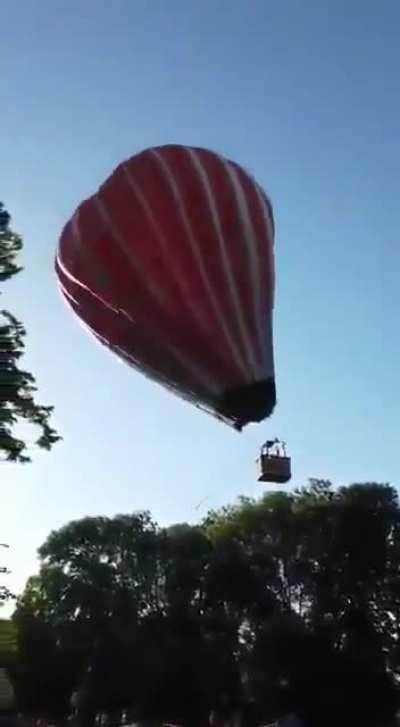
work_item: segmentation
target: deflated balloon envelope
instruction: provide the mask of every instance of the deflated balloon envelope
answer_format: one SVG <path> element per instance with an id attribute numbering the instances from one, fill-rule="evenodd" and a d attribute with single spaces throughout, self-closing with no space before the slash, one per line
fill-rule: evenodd
<path id="1" fill-rule="evenodd" d="M 121 163 L 95 194 L 80 205 L 62 232 L 56 259 L 56 270 L 63 297 L 98 340 L 127 362 L 151 378 L 239 429 L 250 422 L 259 422 L 271 414 L 276 401 L 273 358 L 272 321 L 274 286 L 273 240 L 274 226 L 271 204 L 262 189 L 240 166 L 208 150 L 185 146 L 170 145 L 148 149 Z"/>

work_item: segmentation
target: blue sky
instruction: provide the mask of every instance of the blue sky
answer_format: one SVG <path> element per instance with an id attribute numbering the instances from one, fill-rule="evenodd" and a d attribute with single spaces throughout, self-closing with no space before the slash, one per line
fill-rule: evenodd
<path id="1" fill-rule="evenodd" d="M 29 335 L 25 365 L 36 374 L 42 402 L 56 405 L 55 421 L 65 440 L 49 454 L 34 453 L 34 463 L 26 467 L 1 465 L 0 539 L 13 545 L 7 559 L 14 572 L 8 581 L 18 590 L 35 567 L 35 551 L 51 529 L 80 516 L 150 509 L 158 522 L 194 521 L 208 509 L 235 499 L 238 494 L 258 495 L 254 464 L 259 445 L 273 434 L 288 440 L 294 463 L 294 485 L 303 484 L 310 475 L 330 478 L 337 484 L 369 480 L 400 482 L 399 444 L 399 247 L 400 99 L 398 90 L 400 7 L 398 1 L 340 0 L 206 0 L 200 3 L 183 0 L 88 0 L 72 3 L 66 0 L 3 0 L 0 64 L 2 70 L 1 155 L 1 195 L 25 241 L 24 272 L 5 287 L 2 302 L 26 323 Z M 275 347 L 279 404 L 272 419 L 239 435 L 169 395 L 120 363 L 85 334 L 60 299 L 53 272 L 53 258 L 59 232 L 79 201 L 93 192 L 118 161 L 147 146 L 170 142 L 209 146 L 245 164 L 272 197 L 276 217 L 278 283 L 275 322 Z"/>

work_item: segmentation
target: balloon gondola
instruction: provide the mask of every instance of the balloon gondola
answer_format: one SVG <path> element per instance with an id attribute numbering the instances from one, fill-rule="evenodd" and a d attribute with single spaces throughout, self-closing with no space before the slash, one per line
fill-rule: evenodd
<path id="1" fill-rule="evenodd" d="M 261 448 L 260 455 L 257 461 L 258 473 L 258 481 L 281 484 L 286 484 L 291 478 L 291 459 L 287 453 L 286 443 L 276 439 L 272 440 L 268 440 Z"/>
<path id="2" fill-rule="evenodd" d="M 56 270 L 61 291 L 68 304 L 95 337 L 124 361 L 170 390 L 240 430 L 250 422 L 260 422 L 271 414 L 276 402 L 272 333 L 272 317 L 274 290 L 274 223 L 271 203 L 260 185 L 237 164 L 209 150 L 186 146 L 170 145 L 144 150 L 121 164 L 91 197 L 81 203 L 62 231 L 56 259 Z"/>

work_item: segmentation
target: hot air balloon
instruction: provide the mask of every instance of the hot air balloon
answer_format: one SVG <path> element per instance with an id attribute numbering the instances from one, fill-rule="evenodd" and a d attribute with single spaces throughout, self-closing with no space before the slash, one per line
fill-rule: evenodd
<path id="1" fill-rule="evenodd" d="M 68 304 L 97 339 L 129 364 L 177 394 L 239 429 L 251 422 L 259 422 L 271 414 L 276 402 L 272 331 L 272 317 L 274 290 L 274 224 L 271 203 L 263 190 L 252 177 L 237 164 L 209 150 L 179 145 L 168 145 L 147 149 L 120 164 L 94 195 L 82 202 L 62 232 L 56 258 L 56 270 L 61 291 Z"/>

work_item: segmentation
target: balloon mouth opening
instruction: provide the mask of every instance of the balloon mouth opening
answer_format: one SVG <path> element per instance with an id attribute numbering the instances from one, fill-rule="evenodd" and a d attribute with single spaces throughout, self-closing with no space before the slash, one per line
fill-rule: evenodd
<path id="1" fill-rule="evenodd" d="M 276 389 L 274 379 L 270 378 L 252 384 L 231 389 L 225 392 L 217 408 L 218 413 L 223 417 L 232 421 L 235 428 L 240 431 L 243 427 L 250 423 L 256 423 L 260 422 L 272 414 L 276 403 Z"/>

